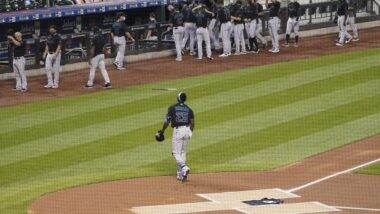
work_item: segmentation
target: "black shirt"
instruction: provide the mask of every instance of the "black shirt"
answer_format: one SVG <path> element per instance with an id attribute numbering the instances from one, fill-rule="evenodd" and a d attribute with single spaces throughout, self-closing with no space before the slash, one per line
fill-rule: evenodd
<path id="1" fill-rule="evenodd" d="M 220 7 L 219 9 L 218 7 L 217 16 L 217 20 L 221 23 L 226 23 L 230 21 L 230 16 L 229 11 L 227 7 Z"/>
<path id="2" fill-rule="evenodd" d="M 190 124 L 190 120 L 193 119 L 194 119 L 194 114 L 191 108 L 186 105 L 187 104 L 181 103 L 177 103 L 168 108 L 168 112 L 166 118 L 166 122 L 170 122 L 172 127 L 187 126 L 191 125 Z"/>
<path id="3" fill-rule="evenodd" d="M 290 2 L 288 5 L 288 16 L 292 18 L 297 18 L 299 15 L 300 4 L 297 2 Z"/>
<path id="4" fill-rule="evenodd" d="M 10 42 L 8 42 L 8 58 L 9 64 L 13 64 L 13 56 L 14 44 Z"/>
<path id="5" fill-rule="evenodd" d="M 208 21 L 211 17 L 211 14 L 207 13 L 204 9 L 198 9 L 194 14 L 196 26 L 199 28 L 200 27 L 207 28 Z"/>
<path id="6" fill-rule="evenodd" d="M 20 45 L 21 46 L 15 45 L 14 46 L 14 55 L 15 59 L 16 57 L 20 57 L 24 56 L 26 51 L 25 50 L 25 43 L 23 40 Z"/>
<path id="7" fill-rule="evenodd" d="M 48 51 L 49 53 L 53 53 L 56 52 L 56 51 L 58 47 L 61 43 L 61 37 L 57 34 L 53 34 L 55 35 L 49 35 L 47 38 L 47 39 L 46 43 L 48 47 Z"/>
<path id="8" fill-rule="evenodd" d="M 234 24 L 240 24 L 244 23 L 244 9 L 242 5 L 240 4 L 232 4 L 230 8 L 231 17 L 232 16 L 236 17 L 238 18 L 242 18 L 239 20 L 233 20 Z"/>
<path id="9" fill-rule="evenodd" d="M 111 32 L 115 35 L 113 36 L 121 37 L 125 36 L 125 32 L 127 31 L 127 27 L 125 23 L 124 22 L 120 22 L 119 21 L 115 22 L 112 26 Z"/>
<path id="10" fill-rule="evenodd" d="M 337 13 L 339 16 L 347 15 L 348 7 L 348 5 L 346 1 L 345 0 L 341 0 L 338 4 Z"/>
<path id="11" fill-rule="evenodd" d="M 277 17 L 279 14 L 280 6 L 281 6 L 280 2 L 277 2 L 277 1 L 273 3 L 269 3 L 268 5 L 269 13 L 269 17 Z"/>
<path id="12" fill-rule="evenodd" d="M 101 35 L 97 35 L 93 38 L 92 43 L 92 44 L 94 48 L 94 55 L 92 56 L 96 56 L 100 54 L 104 54 L 104 51 L 103 51 L 106 44 L 105 40 Z"/>
<path id="13" fill-rule="evenodd" d="M 194 17 L 192 10 L 193 7 L 189 5 L 185 6 L 182 9 L 182 13 L 184 18 L 184 22 L 193 23 L 195 22 Z"/>
<path id="14" fill-rule="evenodd" d="M 263 10 L 263 8 L 261 4 L 257 3 L 252 3 L 254 4 L 249 4 L 246 8 L 245 12 L 246 12 L 245 16 L 247 16 L 245 17 L 252 20 L 260 18 L 259 17 L 259 12 L 260 14 Z"/>
<path id="15" fill-rule="evenodd" d="M 182 13 L 178 11 L 173 11 L 170 15 L 170 23 L 172 23 L 174 28 L 175 27 L 183 26 L 184 21 L 184 17 Z"/>

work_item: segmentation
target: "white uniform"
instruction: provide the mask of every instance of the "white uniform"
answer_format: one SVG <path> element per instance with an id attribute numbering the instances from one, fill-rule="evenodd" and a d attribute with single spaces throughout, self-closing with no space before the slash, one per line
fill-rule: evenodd
<path id="1" fill-rule="evenodd" d="M 237 23 L 239 24 L 234 24 L 233 30 L 234 32 L 235 50 L 236 53 L 238 54 L 242 52 L 246 52 L 246 47 L 244 35 L 244 24 L 242 23 Z"/>
<path id="2" fill-rule="evenodd" d="M 209 25 L 208 24 L 208 29 L 210 37 L 211 45 L 216 49 L 220 49 L 219 34 L 219 30 L 215 29 L 219 27 L 217 27 L 217 21 L 214 17 L 212 20 L 211 18 Z"/>
<path id="3" fill-rule="evenodd" d="M 279 25 L 279 18 L 277 17 L 270 17 L 269 20 L 268 24 L 270 36 L 271 36 L 272 46 L 273 50 L 279 50 L 279 37 L 278 33 Z"/>
<path id="4" fill-rule="evenodd" d="M 206 51 L 207 57 L 211 58 L 212 53 L 211 50 L 211 46 L 209 32 L 206 28 L 202 27 L 198 27 L 196 31 L 197 39 L 198 55 L 198 59 L 202 59 L 203 55 L 203 51 L 202 46 L 203 41 L 205 41 L 206 47 Z"/>
<path id="5" fill-rule="evenodd" d="M 347 32 L 347 28 L 345 22 L 344 24 L 345 18 L 345 17 L 346 16 L 342 15 L 338 17 L 339 34 L 339 42 L 340 44 L 344 44 L 345 40 L 348 39 L 352 39 L 352 36 Z"/>
<path id="6" fill-rule="evenodd" d="M 187 145 L 192 135 L 192 132 L 189 127 L 185 126 L 181 126 L 173 129 L 172 146 L 172 153 L 176 161 L 177 165 L 177 173 L 181 173 L 181 168 L 186 165 L 186 159 Z"/>
<path id="7" fill-rule="evenodd" d="M 27 88 L 27 82 L 25 70 L 25 59 L 22 55 L 21 57 L 14 57 L 13 62 L 13 70 L 15 75 L 16 83 L 16 90 L 26 90 Z"/>
<path id="8" fill-rule="evenodd" d="M 113 40 L 115 47 L 116 45 L 117 50 L 117 54 L 115 58 L 115 62 L 116 66 L 120 68 L 123 67 L 124 61 L 125 52 L 126 48 L 126 40 L 125 36 L 114 36 Z"/>
<path id="9" fill-rule="evenodd" d="M 89 78 L 87 84 L 88 86 L 92 86 L 94 82 L 95 73 L 97 68 L 99 67 L 100 70 L 105 82 L 105 84 L 110 83 L 109 75 L 108 74 L 106 68 L 104 58 L 105 60 L 105 55 L 103 54 L 98 54 L 98 55 L 92 58 L 90 62 L 90 69 Z"/>
<path id="10" fill-rule="evenodd" d="M 178 60 L 182 60 L 182 46 L 184 31 L 184 27 L 180 26 L 176 27 L 173 27 L 173 37 L 175 44 L 176 51 L 177 57 L 176 59 Z"/>
<path id="11" fill-rule="evenodd" d="M 45 67 L 47 76 L 48 83 L 47 86 L 50 87 L 58 87 L 59 83 L 60 62 L 61 60 L 61 53 L 60 50 L 57 54 L 53 53 L 48 53 L 46 57 Z"/>
<path id="12" fill-rule="evenodd" d="M 248 30 L 250 38 L 255 38 L 255 37 L 260 40 L 260 42 L 266 46 L 267 44 L 267 42 L 265 38 L 262 34 L 262 23 L 261 19 L 257 19 L 259 20 L 252 20 L 249 25 L 249 30 Z"/>
<path id="13" fill-rule="evenodd" d="M 355 16 L 353 15 L 349 15 L 347 18 L 347 25 L 349 25 L 352 31 L 353 36 L 354 38 L 358 38 L 358 34 L 357 25 L 355 22 Z"/>
<path id="14" fill-rule="evenodd" d="M 299 22 L 296 17 L 290 18 L 292 17 L 289 17 L 287 22 L 286 33 L 286 34 L 290 35 L 293 32 L 295 36 L 299 36 Z"/>

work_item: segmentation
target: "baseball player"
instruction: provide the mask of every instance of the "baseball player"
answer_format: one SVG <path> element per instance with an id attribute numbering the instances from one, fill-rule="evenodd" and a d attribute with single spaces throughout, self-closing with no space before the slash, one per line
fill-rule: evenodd
<path id="1" fill-rule="evenodd" d="M 13 45 L 12 40 L 8 39 L 7 38 L 8 45 L 7 50 L 8 48 L 8 64 L 10 72 L 11 73 L 13 73 L 13 57 L 14 43 Z M 12 36 L 12 38 L 14 34 L 14 30 L 13 29 L 9 29 L 7 32 L 7 36 Z M 17 90 L 15 87 L 14 90 Z"/>
<path id="2" fill-rule="evenodd" d="M 250 51 L 254 53 L 258 53 L 259 51 L 257 39 L 258 35 L 262 37 L 260 33 L 262 26 L 261 19 L 260 21 L 259 15 L 263 10 L 262 6 L 255 0 L 250 0 L 248 6 L 247 4 L 245 18 L 249 36 L 250 50 Z"/>
<path id="3" fill-rule="evenodd" d="M 188 40 L 189 40 L 189 43 L 190 55 L 194 55 L 196 54 L 194 48 L 196 37 L 196 29 L 195 22 L 192 9 L 194 8 L 194 3 L 192 2 L 190 2 L 182 8 L 182 13 L 184 17 L 184 37 L 182 43 L 182 49 L 184 49 L 186 45 Z"/>
<path id="4" fill-rule="evenodd" d="M 107 51 L 105 47 L 106 43 L 104 38 L 102 38 L 101 31 L 98 27 L 94 27 L 93 31 L 94 33 L 94 37 L 92 40 L 92 47 L 90 51 L 90 58 L 91 56 L 89 63 L 90 63 L 90 67 L 89 78 L 87 84 L 84 86 L 87 88 L 91 88 L 94 86 L 94 82 L 95 72 L 98 66 L 105 81 L 104 88 L 111 88 L 111 83 L 105 65 L 105 53 L 107 53 Z"/>
<path id="5" fill-rule="evenodd" d="M 221 22 L 220 32 L 221 38 L 222 36 L 223 54 L 219 55 L 219 57 L 227 57 L 231 55 L 231 42 L 230 38 L 231 36 L 232 26 L 230 21 L 231 19 L 228 8 L 225 6 L 223 7 L 219 7 L 217 13 L 217 19 L 220 24 Z"/>
<path id="6" fill-rule="evenodd" d="M 278 33 L 279 25 L 279 19 L 278 17 L 281 4 L 276 0 L 270 0 L 270 3 L 268 3 L 268 0 L 266 0 L 266 7 L 268 8 L 269 12 L 269 20 L 268 25 L 272 43 L 272 49 L 269 50 L 269 52 L 276 53 L 278 53 L 280 49 L 279 48 L 279 37 Z"/>
<path id="7" fill-rule="evenodd" d="M 288 11 L 288 18 L 286 30 L 286 40 L 284 45 L 285 47 L 289 47 L 290 35 L 293 30 L 295 36 L 295 40 L 294 47 L 298 47 L 299 35 L 299 20 L 300 8 L 300 4 L 296 1 L 298 0 L 292 0 L 288 5 L 287 9 Z"/>
<path id="8" fill-rule="evenodd" d="M 348 5 L 346 1 L 347 0 L 339 0 L 337 11 L 337 22 L 339 29 L 339 41 L 335 44 L 338 46 L 343 46 L 344 44 L 344 42 L 349 43 L 353 38 L 347 31 L 347 25 L 346 27 L 347 22 L 348 12 Z M 347 42 L 346 40 L 347 38 Z"/>
<path id="9" fill-rule="evenodd" d="M 220 48 L 219 35 L 219 24 L 217 21 L 217 14 L 218 8 L 217 4 L 213 1 L 211 3 L 210 10 L 214 15 L 211 19 L 208 26 L 208 30 L 210 35 L 210 39 L 212 47 L 216 50 L 219 50 Z"/>
<path id="10" fill-rule="evenodd" d="M 206 47 L 206 51 L 207 57 L 209 60 L 213 60 L 212 56 L 210 38 L 209 32 L 207 28 L 208 20 L 214 16 L 213 12 L 208 11 L 203 3 L 200 3 L 197 7 L 193 8 L 194 15 L 196 23 L 197 30 L 196 31 L 197 41 L 198 53 L 198 57 L 197 59 L 201 60 L 203 56 L 203 50 L 202 45 L 203 41 L 205 41 Z"/>
<path id="11" fill-rule="evenodd" d="M 59 34 L 57 32 L 56 27 L 53 25 L 49 27 L 49 35 L 47 38 L 45 50 L 43 54 L 43 59 L 45 59 L 45 66 L 47 77 L 47 85 L 44 86 L 46 89 L 53 88 L 55 89 L 59 87 L 59 74 L 60 70 L 61 52 L 61 38 Z"/>
<path id="12" fill-rule="evenodd" d="M 7 37 L 9 42 L 13 44 L 13 69 L 15 76 L 16 81 L 16 85 L 15 89 L 22 92 L 26 92 L 27 90 L 27 82 L 25 70 L 25 60 L 24 56 L 26 51 L 25 47 L 25 43 L 22 39 L 22 35 L 19 31 L 14 34 L 14 38 L 13 36 L 9 36 Z"/>
<path id="13" fill-rule="evenodd" d="M 173 29 L 173 38 L 175 43 L 177 58 L 176 56 L 176 61 L 182 61 L 182 45 L 184 33 L 184 28 L 183 26 L 184 22 L 184 18 L 183 14 L 179 11 L 178 6 L 169 5 L 168 8 L 168 9 L 170 13 L 170 24 Z"/>
<path id="14" fill-rule="evenodd" d="M 353 34 L 353 38 L 352 41 L 357 42 L 355 41 L 359 41 L 358 30 L 357 31 L 357 26 L 355 22 L 356 16 L 356 11 L 354 2 L 350 1 L 349 5 L 348 6 L 348 10 L 347 25 L 349 25 L 351 29 Z"/>
<path id="15" fill-rule="evenodd" d="M 246 54 L 246 47 L 244 35 L 244 11 L 241 0 L 237 0 L 230 6 L 231 19 L 233 23 L 234 40 L 235 44 L 235 53 L 234 55 Z"/>
<path id="16" fill-rule="evenodd" d="M 115 58 L 114 64 L 118 70 L 125 70 L 124 64 L 124 60 L 126 44 L 126 36 L 132 41 L 134 41 L 134 39 L 131 35 L 127 30 L 127 27 L 125 23 L 126 18 L 124 13 L 121 12 L 117 14 L 117 18 L 116 22 L 112 25 L 111 35 L 113 42 L 113 43 L 117 48 L 117 54 Z"/>
<path id="17" fill-rule="evenodd" d="M 169 107 L 163 126 L 159 133 L 164 133 L 169 124 L 173 127 L 172 148 L 172 154 L 176 160 L 177 166 L 177 179 L 181 181 L 186 181 L 189 173 L 190 169 L 186 163 L 186 158 L 187 146 L 193 132 L 195 124 L 194 118 L 194 114 L 192 110 L 189 106 L 185 104 L 186 98 L 186 94 L 182 92 L 177 95 L 177 103 Z"/>

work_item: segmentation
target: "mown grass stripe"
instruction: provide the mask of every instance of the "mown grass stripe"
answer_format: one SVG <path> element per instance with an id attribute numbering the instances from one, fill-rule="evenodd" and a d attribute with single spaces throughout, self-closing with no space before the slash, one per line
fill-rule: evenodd
<path id="1" fill-rule="evenodd" d="M 94 138 L 97 139 L 118 134 L 129 129 L 117 129 L 118 132 L 112 132 L 116 129 L 110 131 L 99 128 L 97 130 L 90 127 L 83 129 L 75 130 L 75 133 L 64 133 L 63 136 L 53 136 L 53 138 L 42 139 L 37 141 L 13 147 L 0 151 L 0 159 L 5 161 L 0 161 L 0 165 L 4 165 L 24 159 L 41 155 L 54 151 L 85 143 L 93 140 Z M 152 122 L 159 121 L 158 117 L 154 115 L 161 115 L 165 110 L 160 108 L 159 112 L 151 112 L 135 115 L 114 121 L 113 120 L 111 125 L 118 127 L 125 126 L 124 123 L 132 122 L 136 121 L 140 124 L 152 124 Z M 222 94 L 222 97 L 214 96 L 211 98 L 201 99 L 193 105 L 196 110 L 198 108 L 204 111 L 208 109 L 205 106 L 212 109 L 223 105 L 227 105 L 227 102 L 221 104 L 220 100 L 223 100 L 226 94 Z M 300 84 L 304 81 L 308 82 L 314 80 L 312 75 L 303 75 L 302 78 L 292 77 L 299 81 L 293 84 Z M 268 90 L 263 84 L 263 89 L 261 92 L 267 92 L 276 91 L 276 88 L 273 89 L 271 83 Z M 16 155 L 11 151 L 19 152 L 21 148 L 24 154 L 23 157 Z M 332 76 L 337 75 L 333 72 L 329 72 L 329 75 L 325 74 L 324 77 L 331 75 Z M 238 100 L 229 99 L 230 103 L 236 103 Z M 70 140 L 76 142 L 73 144 L 67 145 Z M 244 96 L 239 98 L 249 99 L 249 96 Z M 98 127 L 104 124 L 97 124 L 92 127 Z M 279 81 L 278 84 L 284 84 L 284 82 Z M 291 86 L 285 82 L 285 86 Z M 262 95 L 258 89 L 258 95 Z M 229 96 L 238 98 L 240 96 Z M 153 119 L 152 117 L 157 117 L 157 119 Z M 131 127 L 132 130 L 137 127 Z M 62 144 L 58 142 L 62 140 Z M 255 93 L 252 93 L 254 98 Z M 85 135 L 84 138 L 80 136 Z M 336 73 L 342 73 L 341 71 Z M 117 121 L 123 121 L 121 123 Z M 43 142 L 40 140 L 46 140 Z M 119 123 L 119 125 L 115 124 Z"/>
<path id="2" fill-rule="evenodd" d="M 379 98 L 371 96 L 379 94 L 378 85 L 380 81 L 371 81 L 370 83 L 362 84 L 357 86 L 312 98 L 276 108 L 256 114 L 218 124 L 208 128 L 196 131 L 189 147 L 190 151 L 202 148 L 222 141 L 239 137 L 252 132 L 256 132 L 273 126 L 320 112 L 363 99 L 364 98 Z M 162 144 L 157 146 L 151 143 L 132 149 L 86 162 L 79 163 L 56 172 L 62 174 L 75 172 L 106 171 L 111 172 L 113 170 L 122 169 L 129 170 L 130 168 L 139 167 L 161 161 L 167 158 L 171 158 L 170 151 L 171 144 Z M 107 163 L 106 165 L 101 163 Z"/>
<path id="3" fill-rule="evenodd" d="M 12 175 L 18 178 L 11 181 L 15 182 L 20 179 L 28 179 L 31 177 L 50 170 L 57 170 L 79 162 L 87 161 L 137 147 L 147 143 L 152 139 L 151 134 L 161 124 L 158 124 L 153 127 L 143 127 L 150 131 L 137 130 L 108 138 L 104 138 L 98 141 L 94 141 L 82 144 L 36 157 L 23 160 L 0 168 L 0 172 L 5 175 L 17 171 L 17 175 Z M 316 96 L 364 82 L 375 78 L 377 74 L 380 79 L 380 73 L 373 72 L 373 69 L 367 69 L 334 77 L 300 86 L 257 98 L 249 99 L 216 109 L 200 113 L 197 117 L 199 117 L 197 129 L 202 129 L 215 124 L 272 108 Z M 223 117 L 217 117 L 221 114 L 226 111 L 231 112 Z M 128 143 L 125 143 L 125 139 L 134 139 Z M 235 111 L 237 105 L 240 111 Z M 209 118 L 218 118 L 212 120 Z M 243 93 L 242 97 L 246 97 Z"/>

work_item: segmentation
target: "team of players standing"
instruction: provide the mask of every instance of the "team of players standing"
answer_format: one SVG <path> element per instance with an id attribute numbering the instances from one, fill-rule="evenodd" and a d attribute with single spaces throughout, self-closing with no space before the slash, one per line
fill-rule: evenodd
<path id="1" fill-rule="evenodd" d="M 218 3 L 211 1 L 206 2 L 190 0 L 180 8 L 178 5 L 169 5 L 170 19 L 176 51 L 176 60 L 181 62 L 185 47 L 189 47 L 190 55 L 197 55 L 197 59 L 203 59 L 203 42 L 205 43 L 206 55 L 207 59 L 213 60 L 211 48 L 223 50 L 219 57 L 229 57 L 232 53 L 232 47 L 231 36 L 235 47 L 234 55 L 260 52 L 260 45 L 264 50 L 268 43 L 262 34 L 262 21 L 264 17 L 263 6 L 255 0 L 248 0 L 248 5 L 243 5 L 241 0 L 236 0 L 231 4 L 224 7 L 222 2 Z M 61 39 L 55 26 L 50 26 L 48 35 L 41 65 L 45 65 L 47 83 L 44 87 L 48 89 L 57 89 L 59 85 L 60 62 L 61 56 Z M 85 87 L 93 88 L 95 72 L 98 67 L 105 81 L 104 88 L 111 88 L 111 83 L 105 65 L 105 55 L 109 53 L 105 48 L 105 40 L 102 36 L 99 28 L 95 27 L 93 31 L 94 37 L 91 43 L 92 47 L 88 55 L 90 67 L 89 79 Z M 339 0 L 336 16 L 336 21 L 339 28 L 339 37 L 336 43 L 337 46 L 342 46 L 346 43 L 359 40 L 357 28 L 355 21 L 355 8 L 350 6 L 345 0 Z M 14 90 L 27 92 L 27 83 L 25 71 L 25 44 L 19 31 L 7 37 L 11 46 L 10 50 L 12 58 L 11 66 L 15 75 L 16 83 Z M 125 24 L 125 13 L 118 13 L 116 22 L 112 26 L 111 36 L 114 46 L 118 49 L 114 64 L 118 70 L 125 70 L 123 66 L 126 41 L 126 37 L 132 41 L 134 41 Z M 269 52 L 276 53 L 280 52 L 279 37 L 279 22 L 280 2 L 276 0 L 266 0 L 265 4 L 268 11 L 268 26 L 272 47 Z M 284 47 L 289 47 L 291 33 L 294 33 L 294 47 L 298 47 L 299 35 L 299 18 L 302 14 L 301 5 L 295 0 L 291 0 L 287 7 L 288 17 Z M 352 28 L 353 36 L 347 32 L 347 24 Z"/>

